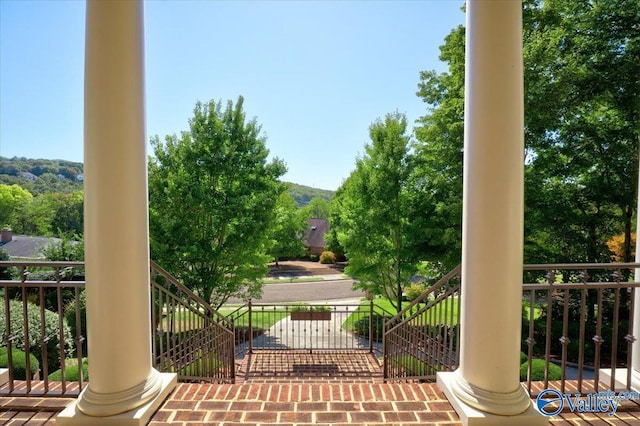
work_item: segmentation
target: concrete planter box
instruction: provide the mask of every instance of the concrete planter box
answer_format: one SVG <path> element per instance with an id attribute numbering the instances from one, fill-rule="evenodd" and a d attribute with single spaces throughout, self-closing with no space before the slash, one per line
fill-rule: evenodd
<path id="1" fill-rule="evenodd" d="M 331 311 L 295 311 L 291 313 L 291 320 L 298 321 L 302 320 L 321 321 L 327 321 L 331 320 Z"/>

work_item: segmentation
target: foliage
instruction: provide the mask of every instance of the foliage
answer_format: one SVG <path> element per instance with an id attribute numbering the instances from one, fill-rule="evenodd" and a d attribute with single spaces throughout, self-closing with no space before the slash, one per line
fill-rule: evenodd
<path id="1" fill-rule="evenodd" d="M 0 267 L 0 280 L 11 280 L 12 278 L 11 272 L 10 268 Z M 9 261 L 10 257 L 2 247 L 0 247 L 0 261 Z"/>
<path id="2" fill-rule="evenodd" d="M 64 160 L 36 159 L 29 159 L 22 157 L 18 157 L 8 158 L 0 156 L 0 183 L 10 184 L 16 184 L 27 190 L 36 196 L 42 194 L 50 192 L 69 193 L 82 190 L 83 184 L 77 177 L 83 173 L 83 164 Z M 38 179 L 32 181 L 20 176 L 25 173 L 30 173 Z"/>
<path id="3" fill-rule="evenodd" d="M 629 241 L 636 202 L 635 190 L 638 168 L 637 156 L 640 137 L 640 118 L 637 101 L 640 97 L 640 82 L 637 78 L 637 59 L 640 55 L 640 3 L 621 0 L 603 1 L 551 1 L 525 0 L 523 16 L 523 37 L 525 84 L 525 263 L 563 262 L 601 262 L 610 260 L 606 240 L 620 231 Z M 424 229 L 428 236 L 423 247 L 426 260 L 439 260 L 448 270 L 459 262 L 461 246 L 465 41 L 465 28 L 457 27 L 445 39 L 440 58 L 448 65 L 447 73 L 421 72 L 418 95 L 427 103 L 427 114 L 420 119 L 416 134 L 416 167 L 422 179 L 418 180 L 419 198 L 428 217 Z"/>
<path id="4" fill-rule="evenodd" d="M 333 252 L 329 251 L 325 251 L 321 253 L 319 260 L 321 264 L 335 264 L 336 262 L 336 256 Z"/>
<path id="5" fill-rule="evenodd" d="M 79 374 L 79 370 L 77 360 L 74 359 L 72 363 L 71 361 L 65 368 L 64 376 L 66 381 L 74 382 L 78 382 L 80 378 Z M 83 381 L 89 381 L 88 358 L 82 358 L 82 375 Z M 48 376 L 49 381 L 62 381 L 62 369 L 55 371 Z"/>
<path id="6" fill-rule="evenodd" d="M 301 214 L 305 219 L 314 218 L 329 218 L 330 214 L 330 203 L 325 198 L 315 197 L 310 200 L 309 204 L 299 210 L 301 210 Z"/>
<path id="7" fill-rule="evenodd" d="M 520 354 L 520 365 L 527 362 L 528 361 L 528 357 L 525 353 L 521 351 Z"/>
<path id="8" fill-rule="evenodd" d="M 299 207 L 303 207 L 309 204 L 311 200 L 315 198 L 319 198 L 323 199 L 327 201 L 331 201 L 334 195 L 334 191 L 319 189 L 303 185 L 292 183 L 287 183 L 287 191 L 295 200 Z"/>
<path id="9" fill-rule="evenodd" d="M 26 353 L 16 348 L 12 348 L 12 354 L 13 378 L 17 380 L 26 380 L 27 376 L 26 371 Z M 29 369 L 30 373 L 28 377 L 33 378 L 38 371 L 39 367 L 38 359 L 31 352 L 29 358 L 30 362 Z M 0 368 L 9 368 L 8 351 L 7 347 L 0 347 Z"/>
<path id="10" fill-rule="evenodd" d="M 611 260 L 615 262 L 625 262 L 625 259 L 631 259 L 635 257 L 636 237 L 636 233 L 631 233 L 631 238 L 627 239 L 624 233 L 612 236 L 607 242 L 607 246 L 611 254 Z"/>
<path id="11" fill-rule="evenodd" d="M 531 379 L 533 381 L 543 381 L 545 378 L 546 360 L 537 358 L 532 360 Z M 548 377 L 549 380 L 560 380 L 562 375 L 561 367 L 553 363 L 549 362 L 548 367 L 549 370 Z M 528 369 L 529 367 L 528 362 L 522 362 L 520 369 L 520 380 L 523 381 L 527 380 Z"/>
<path id="12" fill-rule="evenodd" d="M 312 262 L 318 262 L 319 260 L 319 256 L 316 254 L 311 254 L 309 257 Z"/>
<path id="13" fill-rule="evenodd" d="M 394 358 L 393 361 L 396 367 L 401 369 L 404 374 L 408 376 L 419 377 L 431 376 L 435 375 L 438 371 L 434 367 L 429 365 L 424 361 L 410 355 L 406 355 L 396 358 Z"/>
<path id="14" fill-rule="evenodd" d="M 443 270 L 448 271 L 460 263 L 462 235 L 462 210 L 464 121 L 464 64 L 465 28 L 460 26 L 451 31 L 440 48 L 440 60 L 448 64 L 448 72 L 438 74 L 434 71 L 424 71 L 420 73 L 420 80 L 417 94 L 428 106 L 426 115 L 417 120 L 418 125 L 415 131 L 416 141 L 415 173 L 418 177 L 415 181 L 417 209 L 426 216 L 422 230 L 424 237 L 420 248 L 423 254 L 423 259 L 441 264 Z"/>
<path id="15" fill-rule="evenodd" d="M 84 240 L 82 236 L 76 235 L 74 239 L 69 238 L 65 236 L 58 242 L 47 245 L 46 247 L 42 249 L 42 253 L 48 261 L 84 261 Z"/>
<path id="16" fill-rule="evenodd" d="M 374 313 L 372 321 L 370 315 L 363 316 L 355 321 L 352 326 L 352 332 L 358 336 L 369 340 L 370 332 L 370 325 L 373 324 L 372 336 L 372 340 L 376 342 L 382 342 L 384 334 L 384 322 L 390 318 Z"/>
<path id="17" fill-rule="evenodd" d="M 64 309 L 64 318 L 69 326 L 71 335 L 75 338 L 77 336 L 82 335 L 85 339 L 82 345 L 82 354 L 88 354 L 88 342 L 86 320 L 86 291 L 82 290 L 79 294 L 77 302 L 80 310 L 80 323 L 78 325 L 77 319 L 76 299 L 75 298 L 68 302 Z"/>
<path id="18" fill-rule="evenodd" d="M 243 109 L 243 97 L 234 104 L 230 100 L 223 112 L 221 102 L 197 103 L 190 124 L 190 129 L 179 137 L 172 135 L 166 137 L 164 143 L 156 136 L 152 140 L 155 156 L 149 164 L 150 220 L 151 254 L 156 261 L 204 299 L 219 307 L 232 296 L 244 298 L 258 297 L 262 288 L 261 279 L 266 275 L 275 221 L 277 200 L 285 188 L 278 180 L 287 170 L 279 158 L 267 163 L 268 151 L 265 146 L 265 139 L 260 133 L 260 127 L 255 120 L 247 121 Z"/>
<path id="19" fill-rule="evenodd" d="M 638 112 L 640 82 L 637 78 L 637 59 L 640 54 L 640 3 L 621 0 L 595 1 L 581 1 L 525 2 L 524 14 L 525 112 L 525 131 L 527 146 L 527 169 L 525 174 L 526 262 L 608 262 L 610 254 L 606 243 L 612 234 L 623 232 L 626 240 L 630 240 L 632 219 L 637 201 L 635 191 L 638 169 L 638 142 L 640 138 L 640 116 Z"/>
<path id="20" fill-rule="evenodd" d="M 346 273 L 358 279 L 354 286 L 377 295 L 383 295 L 395 303 L 398 308 L 401 304 L 402 289 L 416 270 L 419 257 L 419 229 L 422 223 L 422 214 L 414 210 L 413 195 L 414 182 L 410 179 L 413 159 L 410 153 L 411 139 L 406 135 L 407 127 L 406 118 L 401 114 L 395 113 L 373 123 L 370 128 L 371 143 L 365 146 L 366 155 L 357 160 L 355 169 L 337 192 L 335 205 L 337 220 L 332 225 L 349 261 Z"/>
<path id="21" fill-rule="evenodd" d="M 406 297 L 407 300 L 412 301 L 418 298 L 425 290 L 425 286 L 421 284 L 417 283 L 412 283 L 412 284 L 404 288 L 404 293 Z"/>
<path id="22" fill-rule="evenodd" d="M 305 248 L 301 238 L 306 227 L 306 221 L 300 214 L 297 208 L 294 199 L 286 192 L 279 195 L 275 211 L 275 221 L 273 233 L 274 244 L 271 253 L 275 260 L 277 266 L 279 258 L 288 257 L 296 257 L 304 255 Z"/>
<path id="23" fill-rule="evenodd" d="M 31 354 L 35 355 L 39 362 L 44 362 L 42 357 L 43 351 L 42 342 L 46 337 L 48 340 L 46 344 L 47 350 L 48 367 L 52 369 L 60 363 L 60 351 L 63 349 L 67 357 L 72 356 L 74 352 L 73 347 L 73 342 L 69 327 L 65 319 L 62 320 L 63 328 L 64 347 L 60 349 L 60 340 L 59 315 L 44 308 L 45 336 L 41 335 L 40 328 L 41 318 L 40 307 L 27 302 L 28 332 L 28 336 Z M 17 349 L 25 350 L 25 337 L 23 325 L 23 305 L 21 301 L 11 300 L 9 309 L 11 334 L 15 336 L 14 345 Z M 5 310 L 3 308 L 0 312 L 0 330 L 5 330 L 6 324 Z"/>
<path id="24" fill-rule="evenodd" d="M 3 223 L 0 223 L 0 227 L 13 227 L 18 213 L 23 207 L 26 204 L 33 198 L 32 194 L 28 191 L 15 184 L 12 185 L 0 184 L 0 218 L 2 218 Z"/>

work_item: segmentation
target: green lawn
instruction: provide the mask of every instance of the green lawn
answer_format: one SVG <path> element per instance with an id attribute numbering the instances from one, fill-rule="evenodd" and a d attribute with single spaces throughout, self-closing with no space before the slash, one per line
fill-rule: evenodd
<path id="1" fill-rule="evenodd" d="M 425 313 L 425 324 L 435 325 L 442 324 L 451 325 L 459 322 L 457 297 L 453 297 L 449 303 L 451 311 L 442 312 L 441 319 L 439 314 L 432 317 L 427 313 Z M 353 330 L 354 324 L 359 320 L 369 315 L 370 310 L 369 301 L 364 300 L 359 308 L 345 320 L 342 325 L 343 329 L 349 330 Z M 389 300 L 382 298 L 376 298 L 374 301 L 374 313 L 380 315 L 388 316 L 397 314 L 397 311 Z M 407 316 L 419 309 L 419 307 L 416 307 L 406 314 Z M 409 302 L 404 302 L 403 307 L 409 304 Z"/>
<path id="2" fill-rule="evenodd" d="M 276 323 L 289 315 L 290 311 L 285 312 L 282 306 L 275 310 L 271 307 L 263 309 L 254 307 L 252 314 L 252 328 L 268 329 Z M 248 327 L 249 323 L 249 317 L 247 313 L 248 307 L 244 307 L 234 314 L 235 322 L 235 327 Z M 236 310 L 238 308 L 232 307 L 225 307 L 218 310 L 221 315 L 226 317 Z"/>

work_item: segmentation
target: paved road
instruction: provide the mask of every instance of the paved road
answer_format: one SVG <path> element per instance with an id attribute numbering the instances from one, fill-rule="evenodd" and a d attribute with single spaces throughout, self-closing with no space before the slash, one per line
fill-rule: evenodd
<path id="1" fill-rule="evenodd" d="M 353 291 L 352 286 L 354 281 L 350 279 L 344 279 L 342 280 L 331 280 L 312 282 L 265 284 L 263 291 L 263 295 L 261 299 L 254 299 L 254 302 L 271 303 L 307 301 L 326 301 L 364 297 L 363 291 Z M 229 303 L 239 303 L 239 300 L 230 300 Z"/>

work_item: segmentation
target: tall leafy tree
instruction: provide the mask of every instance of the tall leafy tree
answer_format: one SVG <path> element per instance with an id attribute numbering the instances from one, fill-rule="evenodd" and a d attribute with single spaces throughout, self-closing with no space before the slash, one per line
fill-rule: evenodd
<path id="1" fill-rule="evenodd" d="M 637 59 L 640 55 L 640 3 L 622 0 L 545 0 L 525 0 L 523 13 L 525 82 L 525 260 L 529 262 L 590 262 L 609 261 L 609 251 L 605 242 L 620 231 L 624 235 L 626 259 L 630 259 L 632 220 L 635 211 L 640 119 L 640 94 Z M 418 95 L 428 104 L 427 114 L 420 119 L 416 130 L 418 167 L 425 178 L 420 183 L 423 203 L 436 207 L 425 228 L 434 238 L 425 244 L 425 254 L 428 259 L 435 257 L 450 266 L 459 258 L 461 234 L 464 86 L 464 28 L 460 27 L 450 32 L 441 48 L 441 59 L 448 64 L 448 71 L 440 74 L 431 71 L 421 73 Z"/>
<path id="2" fill-rule="evenodd" d="M 302 240 L 302 236 L 306 227 L 306 219 L 301 213 L 294 198 L 288 192 L 284 192 L 279 196 L 275 214 L 275 221 L 273 233 L 274 244 L 271 253 L 277 265 L 280 257 L 294 257 L 301 256 L 305 253 L 305 248 Z"/>
<path id="3" fill-rule="evenodd" d="M 269 260 L 278 198 L 285 188 L 278 180 L 286 171 L 284 164 L 278 159 L 267 162 L 268 151 L 256 120 L 247 120 L 243 111 L 243 97 L 235 103 L 229 101 L 223 111 L 221 102 L 196 103 L 189 130 L 179 136 L 167 136 L 162 143 L 157 136 L 152 139 L 155 156 L 149 163 L 150 227 L 152 257 L 203 298 L 218 307 L 231 297 L 257 297 L 261 291 Z"/>
<path id="4" fill-rule="evenodd" d="M 9 227 L 14 226 L 19 211 L 32 199 L 32 195 L 30 192 L 15 184 L 11 185 L 0 184 L 0 227 L 9 226 Z"/>
<path id="5" fill-rule="evenodd" d="M 411 139 L 407 134 L 407 123 L 404 115 L 395 113 L 373 123 L 370 127 L 371 143 L 365 146 L 365 155 L 357 160 L 355 169 L 337 192 L 336 207 L 340 220 L 333 224 L 338 240 L 344 248 L 350 263 L 345 272 L 360 279 L 354 286 L 386 296 L 399 311 L 401 307 L 403 286 L 416 271 L 419 255 L 415 245 L 419 221 L 413 211 L 411 171 L 412 157 L 410 153 Z"/>
<path id="6" fill-rule="evenodd" d="M 310 200 L 309 204 L 301 209 L 302 215 L 307 218 L 319 218 L 328 219 L 330 215 L 330 202 L 323 198 L 318 197 L 314 197 Z"/>

